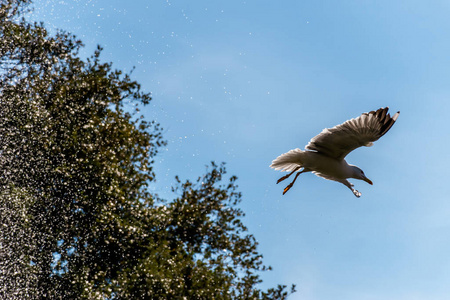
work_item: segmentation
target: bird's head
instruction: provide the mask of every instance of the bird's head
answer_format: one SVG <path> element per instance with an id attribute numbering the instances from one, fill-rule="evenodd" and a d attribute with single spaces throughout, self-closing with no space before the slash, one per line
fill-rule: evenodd
<path id="1" fill-rule="evenodd" d="M 352 173 L 352 178 L 363 180 L 372 185 L 373 185 L 373 182 L 365 176 L 364 172 L 359 168 L 355 166 L 352 166 L 353 174 Z"/>

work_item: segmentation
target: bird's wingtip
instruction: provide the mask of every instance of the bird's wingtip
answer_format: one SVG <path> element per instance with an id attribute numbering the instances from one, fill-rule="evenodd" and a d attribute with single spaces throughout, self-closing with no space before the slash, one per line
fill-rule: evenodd
<path id="1" fill-rule="evenodd" d="M 392 118 L 394 121 L 394 123 L 397 119 L 400 113 L 400 111 L 398 111 Z"/>

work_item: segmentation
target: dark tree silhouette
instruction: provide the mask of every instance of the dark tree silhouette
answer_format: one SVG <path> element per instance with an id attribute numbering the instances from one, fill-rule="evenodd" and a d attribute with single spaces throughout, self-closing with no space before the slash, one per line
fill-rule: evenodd
<path id="1" fill-rule="evenodd" d="M 0 220 L 5 228 L 0 233 L 0 276 L 3 283 L 0 292 L 1 298 L 34 299 L 183 299 L 285 299 L 288 294 L 284 285 L 264 292 L 258 288 L 260 271 L 269 270 L 262 263 L 262 257 L 257 250 L 257 242 L 240 220 L 244 213 L 237 207 L 242 197 L 236 190 L 236 177 L 225 178 L 225 166 L 212 163 L 198 180 L 182 182 L 177 178 L 173 189 L 178 198 L 168 201 L 150 194 L 147 187 L 154 182 L 153 160 L 159 148 L 165 146 L 159 125 L 145 120 L 138 112 L 125 109 L 129 103 L 136 107 L 148 104 L 151 99 L 150 94 L 141 92 L 140 85 L 128 75 L 113 69 L 111 63 L 100 63 L 101 47 L 90 57 L 83 60 L 77 55 L 83 44 L 76 37 L 62 31 L 53 36 L 49 35 L 41 23 L 29 23 L 24 17 L 31 2 L 23 0 L 1 0 L 0 12 Z"/>

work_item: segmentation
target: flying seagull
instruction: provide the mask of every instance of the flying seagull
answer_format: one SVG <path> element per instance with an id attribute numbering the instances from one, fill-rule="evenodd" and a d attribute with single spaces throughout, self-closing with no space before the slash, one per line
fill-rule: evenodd
<path id="1" fill-rule="evenodd" d="M 372 181 L 366 177 L 363 171 L 356 166 L 348 164 L 345 160 L 346 155 L 358 147 L 365 146 L 369 147 L 382 136 L 387 133 L 394 124 L 398 117 L 400 112 L 397 112 L 392 118 L 388 112 L 388 107 L 365 113 L 358 117 L 347 121 L 332 128 L 325 129 L 319 134 L 310 140 L 306 146 L 304 151 L 297 148 L 281 155 L 274 160 L 270 166 L 276 170 L 287 171 L 291 173 L 280 178 L 277 182 L 278 183 L 290 177 L 293 173 L 298 172 L 292 182 L 283 190 L 283 195 L 291 188 L 300 174 L 307 172 L 311 172 L 320 177 L 342 183 L 350 189 L 356 197 L 360 197 L 361 193 L 354 188 L 347 178 L 353 178 L 363 180 L 372 185 Z"/>

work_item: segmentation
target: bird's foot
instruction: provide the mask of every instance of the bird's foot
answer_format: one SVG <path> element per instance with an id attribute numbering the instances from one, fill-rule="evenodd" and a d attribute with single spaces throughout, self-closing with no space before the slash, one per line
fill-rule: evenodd
<path id="1" fill-rule="evenodd" d="M 284 189 L 283 194 L 283 195 L 293 186 L 293 182 L 291 183 Z"/>
<path id="2" fill-rule="evenodd" d="M 352 190 L 355 196 L 359 198 L 362 194 L 360 193 L 362 192 L 357 191 L 359 190 L 353 189 Z"/>
<path id="3" fill-rule="evenodd" d="M 288 178 L 291 174 L 288 174 L 284 176 L 279 179 L 278 178 L 277 184 L 284 180 Z"/>

